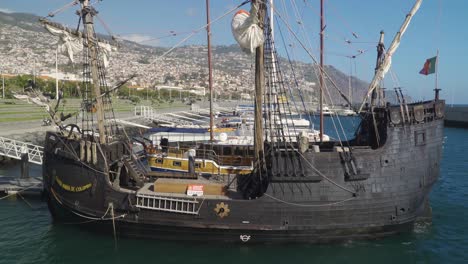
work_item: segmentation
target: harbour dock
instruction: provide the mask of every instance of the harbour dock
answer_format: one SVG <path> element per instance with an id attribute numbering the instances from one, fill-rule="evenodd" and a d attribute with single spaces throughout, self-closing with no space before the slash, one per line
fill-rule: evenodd
<path id="1" fill-rule="evenodd" d="M 40 195 L 42 192 L 42 180 L 37 178 L 29 177 L 25 178 L 7 177 L 0 177 L 0 196 L 7 195 L 14 195 L 18 193 L 25 195 Z"/>
<path id="2" fill-rule="evenodd" d="M 5 129 L 0 129 L 0 161 L 11 160 L 18 160 L 21 164 L 21 173 L 19 177 L 4 176 L 0 177 L 0 196 L 11 196 L 17 194 L 40 195 L 42 192 L 42 179 L 29 176 L 29 164 L 33 164 L 42 165 L 43 157 L 43 153 L 42 140 L 46 131 L 56 129 L 52 126 L 42 127 L 39 122 L 19 122 L 8 126 L 4 126 Z M 207 125 L 207 117 L 209 113 L 205 106 L 196 105 L 190 109 L 183 107 L 162 110 L 153 108 L 149 106 L 135 106 L 132 112 L 119 114 L 120 119 L 115 119 L 118 123 L 124 126 L 130 126 L 147 129 L 151 127 L 146 125 L 155 122 L 161 122 L 176 125 L 187 125 L 200 126 Z M 222 113 L 227 113 L 232 112 L 231 107 L 217 107 L 216 111 Z M 34 144 L 25 141 L 36 142 Z"/>
<path id="3" fill-rule="evenodd" d="M 19 193 L 39 195 L 42 191 L 42 180 L 37 178 L 29 177 L 29 163 L 40 165 L 42 165 L 43 157 L 43 147 L 24 142 L 3 137 L 0 137 L 0 156 L 21 161 L 21 177 L 0 177 L 0 193 L 7 195 L 14 195 Z"/>

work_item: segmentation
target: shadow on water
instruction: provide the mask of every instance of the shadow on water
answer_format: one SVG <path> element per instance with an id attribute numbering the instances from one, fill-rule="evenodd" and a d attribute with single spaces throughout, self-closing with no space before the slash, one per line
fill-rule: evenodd
<path id="1" fill-rule="evenodd" d="M 111 235 L 99 235 L 82 230 L 79 224 L 69 225 L 53 223 L 45 203 L 38 200 L 29 200 L 30 206 L 19 198 L 0 201 L 0 263 L 192 263 L 344 263 L 464 263 L 468 257 L 466 250 L 468 243 L 468 183 L 466 179 L 468 168 L 468 156 L 464 155 L 468 146 L 468 130 L 445 128 L 446 137 L 440 178 L 434 187 L 431 197 L 433 212 L 433 225 L 417 224 L 413 232 L 390 237 L 384 239 L 367 241 L 349 241 L 345 243 L 326 245 L 249 245 L 225 244 L 175 242 L 118 238 L 117 248 Z M 2 167 L 0 173 L 4 175 L 15 170 L 10 168 L 6 169 Z M 40 169 L 35 168 L 33 174 L 40 176 Z"/>
<path id="2" fill-rule="evenodd" d="M 325 116 L 324 119 L 324 133 L 334 139 L 340 139 L 344 141 L 354 138 L 354 134 L 360 123 L 360 117 L 354 116 Z M 311 115 L 311 121 L 314 125 L 314 129 L 319 130 L 320 126 L 320 121 L 318 116 Z"/>
<path id="3" fill-rule="evenodd" d="M 349 241 L 341 244 L 321 245 L 307 245 L 302 244 L 288 245 L 260 245 L 218 244 L 199 242 L 173 242 L 119 238 L 116 247 L 112 235 L 103 235 L 91 233 L 81 229 L 79 224 L 59 224 L 53 223 L 45 204 L 39 201 L 31 201 L 32 208 L 19 201 L 9 200 L 2 204 L 0 235 L 0 247 L 2 251 L 1 263 L 131 263 L 146 262 L 169 263 L 240 263 L 352 263 L 356 262 L 365 263 L 397 263 L 422 263 L 442 261 L 440 254 L 439 244 L 427 243 L 438 239 L 433 226 L 417 226 L 414 232 L 378 240 L 364 241 Z"/>
<path id="4" fill-rule="evenodd" d="M 16 251 L 12 256 L 24 263 L 136 263 L 140 262 L 177 263 L 271 263 L 349 263 L 357 262 L 364 263 L 397 263 L 427 263 L 427 260 L 434 260 L 434 256 L 430 255 L 418 241 L 422 239 L 421 236 L 430 236 L 430 234 L 408 234 L 380 240 L 368 241 L 351 241 L 342 244 L 326 245 L 246 245 L 199 243 L 182 243 L 147 240 L 119 239 L 116 247 L 112 238 L 108 236 L 96 235 L 81 231 L 76 226 L 72 227 L 52 225 L 48 225 L 46 229 L 29 234 L 33 236 L 28 240 L 14 246 L 11 250 Z M 19 256 L 16 250 L 25 252 L 23 248 L 28 248 L 27 254 Z"/>

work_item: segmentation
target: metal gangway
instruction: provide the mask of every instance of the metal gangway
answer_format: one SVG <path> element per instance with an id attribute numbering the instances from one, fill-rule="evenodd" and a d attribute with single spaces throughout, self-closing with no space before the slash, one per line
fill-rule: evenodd
<path id="1" fill-rule="evenodd" d="M 42 165 L 43 161 L 43 147 L 29 143 L 24 142 L 16 140 L 0 137 L 0 156 L 3 156 L 19 160 L 21 160 L 23 155 L 27 155 L 28 162 L 40 165 Z"/>

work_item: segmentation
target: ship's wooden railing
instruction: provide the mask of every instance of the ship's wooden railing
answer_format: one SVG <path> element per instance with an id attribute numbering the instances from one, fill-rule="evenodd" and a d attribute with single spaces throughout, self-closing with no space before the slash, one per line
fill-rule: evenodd
<path id="1" fill-rule="evenodd" d="M 210 149 L 206 149 L 200 148 L 202 149 L 196 149 L 196 154 L 195 158 L 202 159 L 211 160 L 215 162 L 219 165 L 236 166 L 250 166 L 252 162 L 253 158 L 248 155 L 244 156 L 240 155 L 221 155 L 217 154 L 214 150 Z M 150 151 L 151 154 L 157 154 L 166 155 L 170 157 L 181 158 L 188 158 L 188 152 L 192 148 L 186 148 L 168 147 L 164 149 L 161 148 Z"/>
<path id="2" fill-rule="evenodd" d="M 404 103 L 400 106 L 393 106 L 389 108 L 388 112 L 391 124 L 391 125 L 396 126 L 401 126 L 406 124 L 410 124 L 425 123 L 444 118 L 445 101 L 441 100 L 436 100 L 434 101 L 430 101 L 414 103 L 406 105 Z"/>

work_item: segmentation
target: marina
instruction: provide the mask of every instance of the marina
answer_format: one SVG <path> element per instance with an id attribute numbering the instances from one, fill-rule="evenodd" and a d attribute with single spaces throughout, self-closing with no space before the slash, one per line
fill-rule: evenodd
<path id="1" fill-rule="evenodd" d="M 434 187 L 431 197 L 433 212 L 432 223 L 418 225 L 413 232 L 398 236 L 374 241 L 350 241 L 342 244 L 322 245 L 251 245 L 229 246 L 207 243 L 188 243 L 146 240 L 137 240 L 119 237 L 117 247 L 112 237 L 81 231 L 76 228 L 81 223 L 57 224 L 53 223 L 45 203 L 38 199 L 24 197 L 32 208 L 16 195 L 0 201 L 0 217 L 3 223 L 0 227 L 2 252 L 3 257 L 0 263 L 12 263 L 8 260 L 20 259 L 25 263 L 74 263 L 93 262 L 98 258 L 104 263 L 144 261 L 148 256 L 158 254 L 161 262 L 180 262 L 190 259 L 192 263 L 207 263 L 207 258 L 226 259 L 226 263 L 271 260 L 277 262 L 293 260 L 297 263 L 309 263 L 311 260 L 324 263 L 351 262 L 371 262 L 377 259 L 392 259 L 381 263 L 393 263 L 397 261 L 403 263 L 421 261 L 428 263 L 463 263 L 467 257 L 464 246 L 468 241 L 466 216 L 459 213 L 467 210 L 465 194 L 468 188 L 465 178 L 468 163 L 463 162 L 463 154 L 468 142 L 466 129 L 456 128 L 444 128 L 446 136 L 443 159 L 441 165 L 441 177 Z M 0 176 L 20 177 L 20 165 L 16 165 L 0 167 Z M 41 168 L 34 165 L 31 170 L 31 177 L 41 177 Z M 178 253 L 182 246 L 186 252 L 182 255 Z M 80 245 L 80 251 L 76 250 L 76 245 Z M 136 255 L 132 252 L 137 251 L 142 254 Z M 283 254 L 276 255 L 279 250 Z M 94 251 L 97 246 L 100 251 Z M 30 254 L 23 254 L 26 250 Z"/>
<path id="2" fill-rule="evenodd" d="M 7 158 L 18 160 L 21 162 L 21 176 L 16 178 L 14 177 L 0 177 L 0 193 L 8 195 L 14 195 L 19 193 L 24 194 L 30 194 L 41 195 L 43 187 L 41 178 L 33 178 L 29 176 L 29 163 L 38 165 L 42 165 L 43 155 L 43 147 L 20 141 L 9 139 L 4 137 L 0 137 L 0 158 L 4 159 Z"/>
<path id="3" fill-rule="evenodd" d="M 468 109 L 464 90 L 453 98 L 462 81 L 454 77 L 459 68 L 449 59 L 455 49 L 440 36 L 442 31 L 453 41 L 441 22 L 448 9 L 426 0 L 398 1 L 391 5 L 365 0 L 362 7 L 328 1 L 266 0 L 235 1 L 227 6 L 216 1 L 205 0 L 198 3 L 140 3 L 132 5 L 102 1 L 74 0 L 67 4 L 46 0 L 40 5 L 29 0 L 27 4 L 6 0 L 0 7 L 0 52 L 5 58 L 0 66 L 0 239 L 1 263 L 122 263 L 153 260 L 163 263 L 265 262 L 324 263 L 464 263 L 468 258 L 465 248 L 468 243 L 467 162 L 463 154 L 467 146 Z M 459 15 L 455 4 L 450 4 L 451 18 Z"/>

